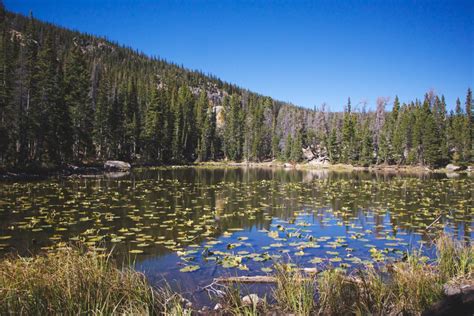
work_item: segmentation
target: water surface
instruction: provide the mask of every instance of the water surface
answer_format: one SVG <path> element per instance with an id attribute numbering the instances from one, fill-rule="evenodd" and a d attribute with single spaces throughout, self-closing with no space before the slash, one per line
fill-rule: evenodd
<path id="1" fill-rule="evenodd" d="M 274 261 L 289 261 L 304 267 L 321 267 L 330 265 L 344 269 L 355 269 L 364 264 L 377 264 L 400 259 L 408 249 L 420 249 L 429 257 L 433 255 L 432 238 L 443 229 L 461 239 L 472 240 L 474 211 L 473 194 L 474 178 L 464 175 L 451 178 L 443 174 L 405 174 L 315 171 L 251 168 L 158 168 L 135 170 L 131 173 L 112 177 L 77 179 L 53 179 L 31 182 L 0 182 L 0 256 L 14 252 L 24 255 L 47 250 L 71 241 L 80 241 L 104 251 L 113 248 L 116 259 L 122 262 L 135 262 L 136 268 L 144 272 L 151 281 L 156 284 L 165 279 L 171 284 L 194 296 L 215 277 L 223 275 L 259 275 L 270 273 Z"/>

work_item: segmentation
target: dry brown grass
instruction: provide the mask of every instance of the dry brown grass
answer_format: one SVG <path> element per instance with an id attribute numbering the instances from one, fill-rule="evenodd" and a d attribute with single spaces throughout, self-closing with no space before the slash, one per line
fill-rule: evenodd
<path id="1" fill-rule="evenodd" d="M 180 308 L 180 298 L 170 291 L 165 289 L 157 290 L 153 289 L 142 274 L 130 268 L 119 269 L 112 261 L 109 256 L 92 251 L 71 247 L 66 247 L 48 254 L 31 258 L 16 257 L 5 259 L 0 262 L 0 315 L 7 315 L 11 314 L 19 315 L 76 314 L 95 314 L 104 315 L 117 314 L 152 315 L 175 310 Z"/>

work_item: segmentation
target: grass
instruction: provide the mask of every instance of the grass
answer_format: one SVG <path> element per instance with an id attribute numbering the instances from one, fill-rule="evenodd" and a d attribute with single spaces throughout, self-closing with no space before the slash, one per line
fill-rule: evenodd
<path id="1" fill-rule="evenodd" d="M 246 302 L 244 302 L 242 294 L 243 290 L 240 285 L 235 285 L 224 288 L 224 295 L 219 299 L 222 309 L 218 312 L 221 314 L 236 316 L 250 316 L 263 315 L 267 312 L 267 307 L 266 300 L 257 297 L 249 296 L 249 300 Z"/>
<path id="2" fill-rule="evenodd" d="M 322 272 L 319 277 L 318 284 L 319 302 L 318 307 L 318 314 L 329 315 L 347 315 L 351 314 L 372 315 L 400 314 L 405 315 L 420 315 L 444 297 L 443 285 L 454 280 L 469 283 L 473 283 L 474 255 L 474 247 L 455 240 L 450 236 L 443 234 L 436 240 L 437 258 L 433 265 L 428 263 L 428 259 L 416 251 L 407 254 L 406 260 L 394 263 L 378 270 L 369 266 L 357 272 L 355 276 L 346 274 L 335 269 L 329 269 Z"/>
<path id="3" fill-rule="evenodd" d="M 273 296 L 279 308 L 284 311 L 298 315 L 308 315 L 315 309 L 315 299 L 314 301 L 316 286 L 315 278 L 305 276 L 297 269 L 292 268 L 288 265 L 282 264 L 275 264 L 276 275 L 275 273 L 276 281 L 276 285 L 273 291 Z"/>
<path id="4" fill-rule="evenodd" d="M 31 258 L 12 257 L 0 261 L 0 315 L 10 315 L 85 314 L 109 315 L 114 314 L 136 315 L 179 314 L 185 314 L 179 297 L 166 288 L 156 290 L 149 285 L 142 274 L 130 268 L 120 269 L 114 264 L 110 257 L 96 252 L 73 247 L 64 247 L 54 252 Z"/>
<path id="5" fill-rule="evenodd" d="M 437 264 L 440 274 L 444 281 L 448 281 L 450 279 L 460 277 L 468 277 L 473 275 L 474 271 L 474 245 L 468 245 L 468 244 L 454 239 L 447 235 L 442 235 L 436 240 L 437 256 Z"/>
<path id="6" fill-rule="evenodd" d="M 357 285 L 341 271 L 336 269 L 329 269 L 322 272 L 318 278 L 318 282 L 319 304 L 318 308 L 320 314 L 327 315 L 343 315 L 350 314 L 354 303 L 357 299 Z"/>
<path id="7" fill-rule="evenodd" d="M 426 264 L 425 258 L 416 253 L 409 254 L 406 261 L 394 264 L 391 274 L 391 282 L 388 282 L 386 286 L 393 294 L 392 309 L 402 314 L 416 315 L 420 314 L 443 297 L 443 283 L 439 273 L 432 267 Z"/>

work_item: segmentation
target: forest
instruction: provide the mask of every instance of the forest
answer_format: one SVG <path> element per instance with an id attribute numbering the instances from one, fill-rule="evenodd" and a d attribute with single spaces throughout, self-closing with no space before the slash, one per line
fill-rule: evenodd
<path id="1" fill-rule="evenodd" d="M 116 159 L 142 164 L 184 164 L 196 162 L 221 160 L 258 162 L 276 159 L 295 163 L 303 160 L 303 148 L 310 148 L 316 156 L 327 157 L 330 162 L 367 166 L 378 164 L 391 165 L 417 165 L 440 167 L 449 163 L 468 164 L 474 161 L 474 131 L 473 98 L 471 89 L 448 106 L 444 96 L 429 90 L 421 99 L 402 104 L 398 98 L 379 97 L 375 110 L 366 110 L 364 103 L 352 105 L 350 97 L 342 112 L 331 112 L 325 104 L 317 108 L 307 109 L 252 92 L 199 71 L 194 71 L 160 58 L 150 56 L 102 38 L 66 29 L 28 17 L 8 12 L 0 1 L 0 167 L 7 169 L 34 167 L 50 167 Z"/>

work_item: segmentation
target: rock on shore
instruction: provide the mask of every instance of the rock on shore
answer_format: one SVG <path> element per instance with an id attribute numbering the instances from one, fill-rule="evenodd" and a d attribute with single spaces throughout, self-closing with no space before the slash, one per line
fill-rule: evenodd
<path id="1" fill-rule="evenodd" d="M 109 160 L 111 161 L 106 161 L 104 164 L 104 169 L 107 171 L 127 171 L 131 169 L 131 167 L 130 163 L 125 162 L 116 160 Z"/>

